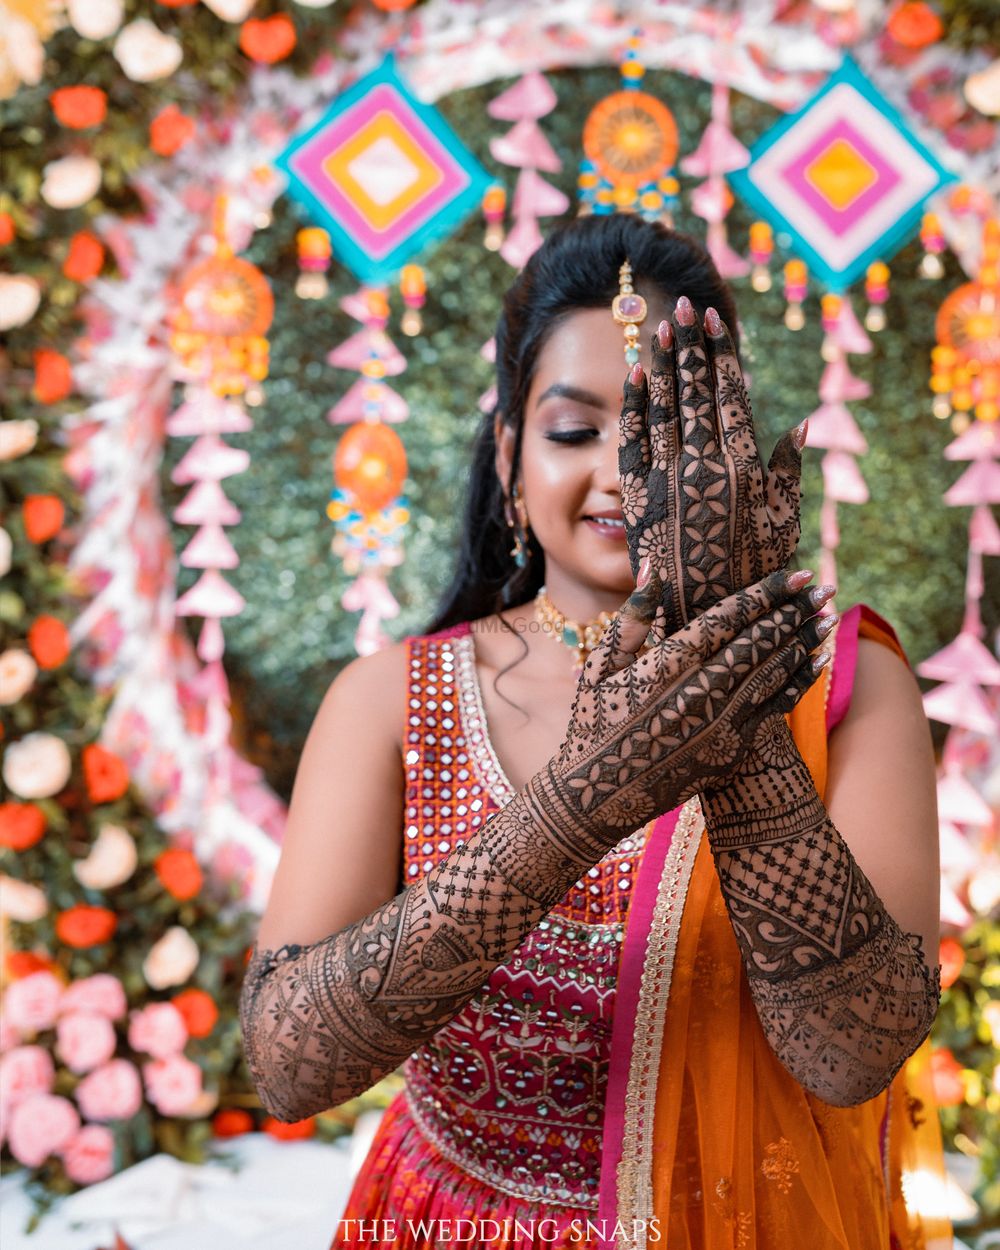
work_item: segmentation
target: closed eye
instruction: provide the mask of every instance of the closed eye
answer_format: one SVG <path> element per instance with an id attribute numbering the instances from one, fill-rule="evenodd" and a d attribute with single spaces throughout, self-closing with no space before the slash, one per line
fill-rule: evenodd
<path id="1" fill-rule="evenodd" d="M 597 436 L 599 432 L 591 427 L 582 429 L 562 431 L 550 431 L 545 434 L 545 438 L 551 441 L 563 444 L 578 444 Z"/>

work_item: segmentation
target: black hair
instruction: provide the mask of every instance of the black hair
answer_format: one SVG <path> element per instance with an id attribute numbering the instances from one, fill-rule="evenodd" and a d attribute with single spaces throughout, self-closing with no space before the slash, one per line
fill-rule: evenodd
<path id="1" fill-rule="evenodd" d="M 496 332 L 497 406 L 485 415 L 475 440 L 456 571 L 426 632 L 431 633 L 530 601 L 544 583 L 544 553 L 528 529 L 529 562 L 518 569 L 511 554 L 512 534 L 505 517 L 505 499 L 511 495 L 518 476 L 525 404 L 540 351 L 559 322 L 579 309 L 609 307 L 619 291 L 619 269 L 627 257 L 633 269 L 633 284 L 639 289 L 654 287 L 670 305 L 682 294 L 687 295 L 700 317 L 712 305 L 726 323 L 738 348 L 737 316 L 733 297 L 707 252 L 694 238 L 630 213 L 582 216 L 556 229 L 536 251 L 505 294 Z M 510 482 L 500 483 L 495 469 L 495 420 L 498 412 L 506 425 L 516 427 Z"/>

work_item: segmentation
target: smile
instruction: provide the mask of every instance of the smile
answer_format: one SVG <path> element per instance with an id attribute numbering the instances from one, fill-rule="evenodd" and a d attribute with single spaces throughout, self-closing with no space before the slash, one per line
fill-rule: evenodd
<path id="1" fill-rule="evenodd" d="M 624 537 L 625 531 L 624 518 L 616 518 L 585 516 L 582 520 L 596 533 L 600 533 L 602 537 L 618 539 Z"/>

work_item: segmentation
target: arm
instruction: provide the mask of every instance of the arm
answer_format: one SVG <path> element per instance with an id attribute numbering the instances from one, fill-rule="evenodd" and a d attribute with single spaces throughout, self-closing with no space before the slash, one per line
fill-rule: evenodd
<path id="1" fill-rule="evenodd" d="M 333 685 L 320 729 L 305 750 L 293 800 L 294 817 L 259 942 L 247 970 L 240 1007 L 247 1062 L 263 1103 L 279 1119 L 296 1120 L 336 1104 L 370 1087 L 455 1016 L 570 886 L 625 834 L 694 793 L 707 777 L 731 770 L 774 700 L 788 708 L 815 679 L 807 655 L 814 644 L 794 584 L 777 574 L 718 605 L 675 637 L 636 657 L 648 634 L 660 592 L 655 580 L 632 596 L 585 666 L 563 748 L 505 808 L 419 880 L 358 919 L 359 902 L 386 886 L 388 878 L 367 877 L 352 829 L 336 819 L 342 794 L 357 793 L 352 811 L 369 833 L 387 810 L 380 787 L 385 747 L 362 726 L 375 692 L 352 664 L 353 676 Z M 376 835 L 382 849 L 400 833 L 398 820 L 390 835 Z M 331 919 L 337 930 L 313 941 Z"/>
<path id="2" fill-rule="evenodd" d="M 783 718 L 764 723 L 736 778 L 723 788 L 702 794 L 709 836 L 722 889 L 764 1032 L 778 1057 L 802 1085 L 829 1104 L 851 1106 L 878 1095 L 929 1032 L 941 992 L 937 963 L 939 870 L 933 752 L 916 682 L 900 659 L 878 644 L 861 640 L 854 698 L 849 713 L 831 736 L 827 806 L 820 799 Z"/>

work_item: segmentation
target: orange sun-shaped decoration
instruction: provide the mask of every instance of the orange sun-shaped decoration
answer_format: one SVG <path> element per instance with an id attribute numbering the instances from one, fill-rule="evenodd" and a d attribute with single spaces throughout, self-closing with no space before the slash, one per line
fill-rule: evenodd
<path id="1" fill-rule="evenodd" d="M 667 107 L 648 93 L 630 90 L 623 90 L 608 95 L 593 108 L 586 121 L 583 133 L 584 152 L 606 179 L 616 185 L 636 188 L 658 179 L 674 164 L 679 148 L 678 130 L 673 115 Z"/>
<path id="2" fill-rule="evenodd" d="M 1000 365 L 1000 307 L 995 289 L 989 289 L 977 283 L 968 283 L 959 287 L 946 298 L 938 312 L 936 323 L 936 331 L 939 342 L 955 348 L 966 363 L 974 362 L 980 366 Z"/>
<path id="3" fill-rule="evenodd" d="M 273 318 L 273 297 L 267 281 L 254 264 L 223 252 L 194 266 L 185 276 L 180 290 L 178 325 L 191 332 L 224 337 L 265 334 Z"/>

